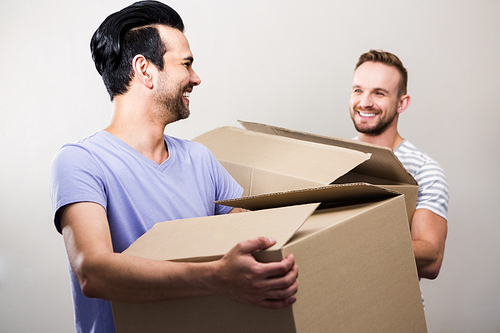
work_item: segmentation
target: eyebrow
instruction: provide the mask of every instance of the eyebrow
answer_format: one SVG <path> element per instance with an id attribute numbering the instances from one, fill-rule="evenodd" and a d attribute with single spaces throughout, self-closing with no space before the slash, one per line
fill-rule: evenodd
<path id="1" fill-rule="evenodd" d="M 375 88 L 371 90 L 375 91 L 379 91 L 389 94 L 389 91 L 383 88 Z M 361 88 L 362 89 L 361 85 L 353 85 L 352 88 L 353 89 Z"/>
<path id="2" fill-rule="evenodd" d="M 376 88 L 372 90 L 376 91 L 380 91 L 383 92 L 387 94 L 389 94 L 389 91 L 385 89 L 381 88 Z"/>

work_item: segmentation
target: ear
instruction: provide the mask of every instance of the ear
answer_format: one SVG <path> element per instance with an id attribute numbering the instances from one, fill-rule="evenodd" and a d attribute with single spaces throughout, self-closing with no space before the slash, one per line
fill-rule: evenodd
<path id="1" fill-rule="evenodd" d="M 408 108 L 411 103 L 411 99 L 409 95 L 404 95 L 399 98 L 399 99 L 397 111 L 398 114 L 400 114 Z"/>
<path id="2" fill-rule="evenodd" d="M 153 84 L 153 78 L 152 74 L 154 66 L 151 66 L 150 62 L 142 55 L 136 55 L 133 60 L 132 64 L 134 72 L 134 77 L 142 83 L 146 88 L 152 89 L 154 85 Z"/>

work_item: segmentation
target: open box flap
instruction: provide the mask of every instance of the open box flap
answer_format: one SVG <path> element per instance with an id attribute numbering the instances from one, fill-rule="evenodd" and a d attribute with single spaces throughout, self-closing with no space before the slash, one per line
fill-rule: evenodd
<path id="1" fill-rule="evenodd" d="M 241 165 L 255 170 L 259 170 L 282 175 L 291 179 L 301 179 L 318 184 L 326 185 L 370 159 L 370 154 L 355 150 L 347 149 L 330 145 L 319 144 L 312 142 L 297 140 L 291 138 L 250 131 L 233 127 L 221 127 L 203 134 L 192 140 L 201 143 L 208 147 L 214 155 L 221 163 L 225 162 L 237 165 Z M 282 190 L 278 188 L 274 191 Z"/>
<path id="2" fill-rule="evenodd" d="M 371 154 L 371 158 L 364 163 L 360 165 L 354 170 L 355 172 L 406 184 L 417 185 L 417 183 L 414 179 L 407 171 L 398 159 L 394 154 L 391 149 L 354 140 L 324 136 L 297 131 L 264 124 L 243 121 L 239 120 L 240 124 L 247 130 L 266 134 L 292 138 L 303 141 L 312 142 L 349 149 Z"/>
<path id="3" fill-rule="evenodd" d="M 318 207 L 319 203 L 284 207 L 262 211 L 248 212 L 169 221 L 158 223 L 150 230 L 133 243 L 124 253 L 153 260 L 190 260 L 204 258 L 214 259 L 222 256 L 241 241 L 262 236 L 275 238 L 278 242 L 267 250 L 276 250 L 281 248 L 293 235 L 307 219 Z"/>
<path id="4" fill-rule="evenodd" d="M 223 205 L 251 210 L 265 209 L 290 205 L 305 204 L 307 203 L 320 202 L 324 205 L 331 206 L 342 206 L 365 202 L 376 201 L 400 195 L 400 193 L 377 186 L 365 183 L 351 183 L 347 184 L 336 184 L 320 187 L 267 194 L 246 197 L 215 202 Z"/>

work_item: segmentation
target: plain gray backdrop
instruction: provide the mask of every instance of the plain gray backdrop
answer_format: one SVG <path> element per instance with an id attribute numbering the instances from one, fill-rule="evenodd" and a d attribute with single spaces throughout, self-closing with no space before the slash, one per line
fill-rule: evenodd
<path id="1" fill-rule="evenodd" d="M 355 135 L 348 113 L 351 80 L 354 66 L 360 54 L 372 48 L 393 52 L 401 58 L 409 73 L 409 92 L 413 103 L 400 117 L 401 134 L 441 163 L 450 183 L 449 231 L 444 262 L 440 276 L 434 281 L 422 281 L 421 285 L 426 301 L 426 315 L 429 332 L 500 332 L 500 292 L 499 156 L 500 94 L 500 1 L 494 0 L 400 1 L 254 0 L 250 1 L 206 0 L 176 1 L 167 2 L 182 15 L 195 60 L 194 67 L 203 82 L 191 95 L 191 118 L 167 127 L 167 134 L 188 139 L 219 126 L 238 126 L 237 119 L 259 122 L 323 135 L 350 137 Z M 112 106 L 90 56 L 89 43 L 92 34 L 107 15 L 131 3 L 127 1 L 1 0 L 0 5 L 0 275 L 0 331 L 5 332 L 74 332 L 72 304 L 63 238 L 55 231 L 48 189 L 48 172 L 52 158 L 61 145 L 88 135 L 105 127 L 111 118 Z"/>

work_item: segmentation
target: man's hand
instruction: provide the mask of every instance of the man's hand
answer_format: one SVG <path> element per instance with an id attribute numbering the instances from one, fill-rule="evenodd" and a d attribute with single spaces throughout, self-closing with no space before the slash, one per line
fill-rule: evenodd
<path id="1" fill-rule="evenodd" d="M 238 244 L 234 247 L 222 258 L 218 262 L 219 266 L 216 275 L 217 293 L 221 294 L 241 302 L 258 306 L 275 309 L 285 307 L 293 304 L 296 300 L 295 295 L 298 289 L 298 268 L 295 264 L 293 254 L 279 262 L 265 263 L 257 262 L 252 255 L 253 252 L 265 249 L 275 244 L 275 240 L 263 237 L 253 239 L 244 241 Z"/>

